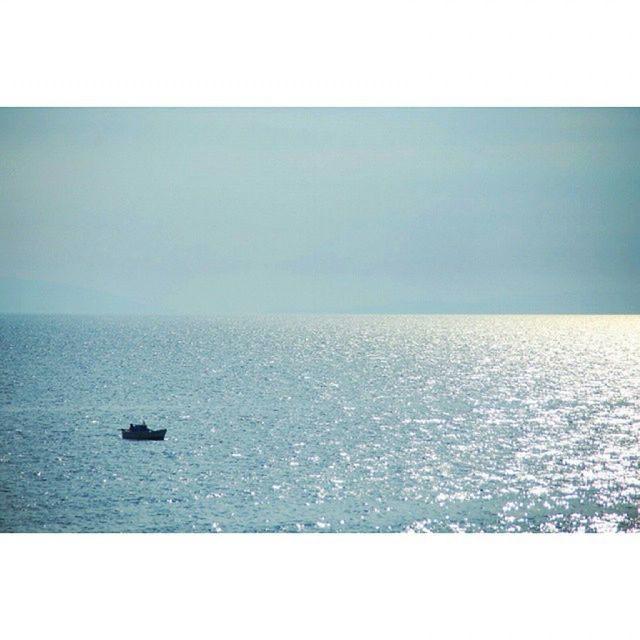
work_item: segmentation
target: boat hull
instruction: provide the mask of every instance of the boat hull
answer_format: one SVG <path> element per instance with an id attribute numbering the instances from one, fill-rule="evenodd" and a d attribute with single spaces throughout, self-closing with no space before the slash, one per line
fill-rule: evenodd
<path id="1" fill-rule="evenodd" d="M 121 429 L 122 437 L 123 439 L 136 440 L 164 440 L 166 429 L 156 430 L 151 430 L 144 432 L 133 432 L 125 429 Z"/>

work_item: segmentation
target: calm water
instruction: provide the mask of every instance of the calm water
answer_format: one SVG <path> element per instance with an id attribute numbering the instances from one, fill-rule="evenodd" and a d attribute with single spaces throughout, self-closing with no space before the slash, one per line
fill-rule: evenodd
<path id="1" fill-rule="evenodd" d="M 227 318 L 0 316 L 0 531 L 351 531 L 638 531 L 640 490 L 640 317 L 498 316 L 359 316 Z M 151 428 L 168 428 L 165 442 L 123 442 L 118 429 L 143 418 Z"/>

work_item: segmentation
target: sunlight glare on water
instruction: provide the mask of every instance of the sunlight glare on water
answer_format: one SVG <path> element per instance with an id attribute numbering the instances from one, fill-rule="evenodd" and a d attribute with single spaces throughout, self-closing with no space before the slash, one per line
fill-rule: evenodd
<path id="1" fill-rule="evenodd" d="M 3 363 L 0 375 L 0 531 L 167 531 L 476 532 L 635 531 L 639 529 L 640 316 L 297 316 L 237 318 L 1 316 L 0 329 Z M 165 442 L 121 441 L 118 429 L 143 418 L 151 428 L 168 428 Z"/>

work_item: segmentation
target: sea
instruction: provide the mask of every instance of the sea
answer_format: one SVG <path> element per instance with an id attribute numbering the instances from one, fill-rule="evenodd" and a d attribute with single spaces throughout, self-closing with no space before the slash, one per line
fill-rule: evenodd
<path id="1" fill-rule="evenodd" d="M 640 316 L 314 315 L 237 317 L 1 315 L 0 326 L 0 532 L 401 532 L 631 532 L 640 530 Z M 168 429 L 165 441 L 124 441 L 119 430 L 144 419 L 151 429 Z"/>

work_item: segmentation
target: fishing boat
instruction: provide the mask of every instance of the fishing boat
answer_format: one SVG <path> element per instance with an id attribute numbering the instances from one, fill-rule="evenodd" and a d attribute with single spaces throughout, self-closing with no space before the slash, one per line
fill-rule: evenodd
<path id="1" fill-rule="evenodd" d="M 130 424 L 128 429 L 120 429 L 123 439 L 140 440 L 164 440 L 166 429 L 153 430 L 149 429 L 144 421 L 140 424 Z"/>

